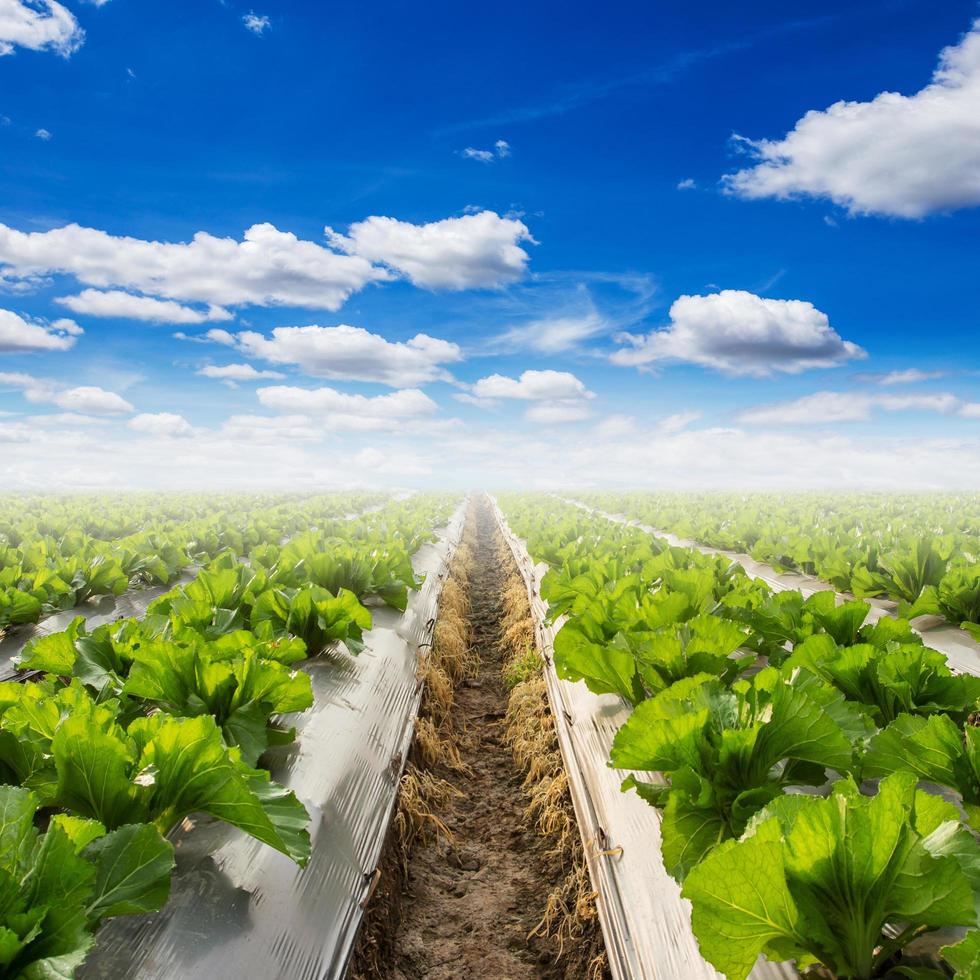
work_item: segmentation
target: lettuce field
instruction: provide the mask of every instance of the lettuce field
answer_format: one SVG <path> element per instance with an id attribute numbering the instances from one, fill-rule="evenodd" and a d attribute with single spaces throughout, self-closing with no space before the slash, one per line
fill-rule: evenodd
<path id="1" fill-rule="evenodd" d="M 377 493 L 337 494 L 7 495 L 0 497 L 0 887 L 0 967 L 5 978 L 205 976 L 227 968 L 244 977 L 602 977 L 980 978 L 980 497 L 967 495 Z"/>

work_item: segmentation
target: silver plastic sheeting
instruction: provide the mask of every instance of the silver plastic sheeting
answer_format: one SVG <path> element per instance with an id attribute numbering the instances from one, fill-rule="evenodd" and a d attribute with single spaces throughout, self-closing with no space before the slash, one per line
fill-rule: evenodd
<path id="1" fill-rule="evenodd" d="M 119 597 L 111 596 L 95 597 L 70 609 L 59 611 L 30 626 L 10 628 L 0 639 L 0 681 L 14 678 L 17 671 L 14 662 L 32 639 L 62 631 L 78 616 L 83 617 L 89 630 L 120 619 L 141 618 L 154 600 L 180 586 L 189 584 L 201 570 L 201 565 L 188 565 L 179 576 L 167 584 L 131 588 Z M 401 492 L 392 496 L 391 500 L 368 507 L 361 511 L 344 514 L 343 520 L 351 521 L 381 511 L 392 503 L 409 499 L 413 492 Z M 286 544 L 290 538 L 284 537 L 281 543 Z"/>
<path id="2" fill-rule="evenodd" d="M 597 892 L 597 906 L 613 980 L 717 980 L 722 976 L 701 957 L 691 926 L 690 904 L 681 897 L 679 886 L 666 871 L 661 856 L 660 813 L 634 793 L 621 793 L 620 784 L 629 773 L 608 767 L 613 736 L 629 717 L 631 709 L 616 696 L 593 694 L 584 684 L 558 679 L 552 663 L 553 641 L 565 618 L 546 624 L 547 604 L 540 596 L 540 583 L 549 566 L 534 564 L 523 542 L 512 533 L 494 501 L 496 517 L 527 586 L 550 702 L 592 883 Z M 796 969 L 787 964 L 773 964 L 760 959 L 750 980 L 772 980 L 797 977 Z M 656 774 L 634 773 L 638 777 L 656 781 Z"/>
<path id="3" fill-rule="evenodd" d="M 800 590 L 806 597 L 818 591 L 835 590 L 834 586 L 812 576 L 795 573 L 782 573 L 765 564 L 755 561 L 749 555 L 707 547 L 619 514 L 611 514 L 570 498 L 559 497 L 565 502 L 613 522 L 635 527 L 642 531 L 663 539 L 671 545 L 693 549 L 708 555 L 722 555 L 740 564 L 750 577 L 762 579 L 775 591 Z M 927 646 L 944 654 L 953 669 L 980 676 L 980 644 L 966 632 L 938 617 L 924 616 L 916 619 L 913 627 Z M 864 600 L 871 605 L 868 622 L 876 622 L 883 617 L 896 614 L 897 602 L 873 598 Z M 851 595 L 837 592 L 839 600 L 854 599 Z"/>
<path id="4" fill-rule="evenodd" d="M 212 980 L 228 977 L 251 980 L 320 980 L 344 976 L 394 807 L 421 694 L 417 673 L 418 649 L 429 641 L 448 563 L 461 535 L 465 501 L 435 544 L 423 546 L 412 560 L 416 571 L 427 576 L 421 591 L 411 594 L 406 613 L 375 607 L 373 628 L 365 634 L 366 649 L 358 656 L 327 653 L 302 665 L 312 678 L 315 707 L 287 719 L 298 728 L 295 744 L 270 751 L 265 758 L 274 779 L 295 791 L 311 814 L 312 857 L 305 869 L 236 829 L 206 818 L 173 832 L 177 866 L 170 900 L 160 913 L 114 919 L 99 931 L 96 947 L 77 976 L 86 980 L 173 980 Z"/>
<path id="5" fill-rule="evenodd" d="M 0 680 L 11 680 L 17 672 L 13 662 L 21 653 L 26 644 L 35 638 L 63 631 L 78 616 L 85 617 L 89 630 L 122 618 L 143 617 L 148 606 L 156 599 L 180 585 L 186 584 L 193 580 L 199 570 L 198 566 L 188 566 L 179 577 L 168 584 L 129 590 L 121 596 L 105 596 L 93 598 L 70 609 L 53 613 L 32 626 L 12 628 L 0 641 Z"/>

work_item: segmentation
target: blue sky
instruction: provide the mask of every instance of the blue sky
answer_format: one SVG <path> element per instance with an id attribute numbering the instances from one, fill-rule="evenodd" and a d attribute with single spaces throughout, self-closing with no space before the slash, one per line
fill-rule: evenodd
<path id="1" fill-rule="evenodd" d="M 0 445 L 7 486 L 389 485 L 980 486 L 980 276 L 976 275 L 980 185 L 980 8 L 966 2 L 773 3 L 496 4 L 483 10 L 450 5 L 274 3 L 0 0 Z"/>

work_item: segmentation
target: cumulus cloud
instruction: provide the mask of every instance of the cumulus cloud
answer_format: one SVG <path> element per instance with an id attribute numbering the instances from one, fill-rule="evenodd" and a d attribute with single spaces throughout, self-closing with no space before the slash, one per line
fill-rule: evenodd
<path id="1" fill-rule="evenodd" d="M 38 400 L 50 402 L 68 411 L 99 415 L 103 414 L 112 415 L 134 412 L 134 407 L 119 395 L 97 386 L 81 386 L 55 392 L 50 397 L 46 395 Z M 30 390 L 24 395 L 32 401 Z"/>
<path id="2" fill-rule="evenodd" d="M 152 414 L 140 414 L 129 420 L 128 427 L 135 431 L 155 436 L 179 437 L 189 435 L 193 432 L 193 428 L 187 420 L 178 414 L 164 412 Z"/>
<path id="3" fill-rule="evenodd" d="M 57 297 L 55 301 L 76 313 L 97 317 L 133 319 L 149 322 L 191 325 L 233 319 L 232 313 L 216 305 L 202 311 L 168 300 L 161 300 L 117 290 L 102 291 L 94 289 L 86 289 L 76 295 Z"/>
<path id="4" fill-rule="evenodd" d="M 35 137 L 45 142 L 51 141 L 53 135 L 50 131 L 44 128 L 39 128 L 35 133 Z"/>
<path id="5" fill-rule="evenodd" d="M 404 389 L 385 395 L 371 397 L 344 393 L 329 387 L 310 389 L 288 386 L 273 386 L 258 389 L 258 399 L 264 407 L 287 414 L 314 416 L 322 419 L 332 426 L 348 430 L 372 430 L 389 428 L 407 420 L 421 419 L 437 412 L 437 404 L 419 389 Z"/>
<path id="6" fill-rule="evenodd" d="M 362 328 L 346 325 L 327 327 L 314 325 L 302 327 L 277 327 L 270 336 L 248 331 L 237 334 L 238 347 L 244 354 L 275 363 L 296 365 L 310 376 L 339 380 L 376 382 L 395 387 L 413 386 L 451 377 L 441 365 L 460 361 L 463 355 L 458 345 L 420 333 L 406 342 L 391 342 Z"/>
<path id="7" fill-rule="evenodd" d="M 910 395 L 871 394 L 863 392 L 844 392 L 822 391 L 795 400 L 749 409 L 738 415 L 739 422 L 756 425 L 810 425 L 871 420 L 875 409 L 891 412 L 912 411 L 968 414 L 962 410 L 966 407 L 959 398 L 949 393 Z"/>
<path id="8" fill-rule="evenodd" d="M 678 190 L 689 190 L 698 188 L 695 180 L 691 178 L 687 178 L 678 182 L 676 186 Z"/>
<path id="9" fill-rule="evenodd" d="M 57 0 L 0 0 L 0 56 L 13 54 L 16 46 L 35 51 L 49 50 L 67 58 L 83 44 L 85 35 L 73 14 Z"/>
<path id="10" fill-rule="evenodd" d="M 709 295 L 680 297 L 670 308 L 670 326 L 646 335 L 622 334 L 616 339 L 628 345 L 614 352 L 609 359 L 614 363 L 625 366 L 643 366 L 662 361 L 677 361 L 697 364 L 734 375 L 766 376 L 773 372 L 798 373 L 811 368 L 829 368 L 867 355 L 857 344 L 842 339 L 830 325 L 827 315 L 806 301 L 767 299 L 743 290 L 725 290 Z"/>
<path id="11" fill-rule="evenodd" d="M 11 353 L 49 351 L 64 351 L 72 348 L 83 331 L 72 319 L 59 319 L 50 324 L 29 321 L 12 311 L 0 309 L 0 353 L 6 354 Z"/>
<path id="12" fill-rule="evenodd" d="M 23 232 L 0 224 L 0 278 L 34 279 L 55 273 L 72 275 L 85 284 L 102 289 L 121 287 L 168 299 L 221 306 L 250 304 L 260 306 L 294 305 L 334 310 L 353 293 L 371 282 L 389 279 L 391 274 L 359 256 L 339 253 L 266 224 L 254 225 L 246 231 L 242 242 L 198 232 L 190 243 L 166 243 L 119 236 L 73 224 L 47 231 Z"/>
<path id="13" fill-rule="evenodd" d="M 484 398 L 505 398 L 527 400 L 568 399 L 589 399 L 595 397 L 576 376 L 568 372 L 526 370 L 517 379 L 495 374 L 478 380 L 473 386 L 473 392 L 476 396 Z"/>
<path id="14" fill-rule="evenodd" d="M 270 18 L 265 15 L 258 15 L 251 11 L 246 15 L 242 19 L 245 28 L 257 36 L 261 36 L 270 26 Z"/>
<path id="15" fill-rule="evenodd" d="M 93 415 L 114 415 L 127 414 L 135 411 L 134 407 L 119 395 L 97 386 L 68 387 L 62 383 L 21 373 L 0 372 L 0 385 L 21 389 L 26 400 L 34 404 L 53 404 L 67 411 Z"/>
<path id="16" fill-rule="evenodd" d="M 809 110 L 782 140 L 742 140 L 742 146 L 758 159 L 756 165 L 723 178 L 726 189 L 739 197 L 788 199 L 803 196 L 827 198 L 855 213 L 913 218 L 980 204 L 980 27 L 980 19 L 958 43 L 943 50 L 931 82 L 912 96 L 884 91 L 869 102 L 837 102 L 824 111 Z"/>
<path id="17" fill-rule="evenodd" d="M 224 306 L 293 306 L 336 311 L 352 294 L 371 284 L 406 276 L 417 285 L 431 289 L 460 289 L 501 286 L 522 276 L 530 256 L 518 243 L 534 240 L 522 221 L 484 212 L 417 225 L 378 215 L 352 225 L 345 236 L 326 228 L 327 246 L 303 240 L 268 223 L 252 225 L 241 240 L 198 232 L 190 242 L 162 242 L 119 236 L 73 224 L 45 231 L 25 232 L 0 224 L 0 283 L 27 288 L 54 274 L 69 275 L 97 290 L 134 293 L 180 303 L 205 303 L 211 308 L 206 319 L 226 319 Z M 83 304 L 125 304 L 125 293 L 107 299 L 84 294 Z M 170 305 L 167 313 L 179 318 L 170 322 L 200 322 L 199 318 Z M 163 308 L 129 303 L 127 308 L 156 315 Z"/>
<path id="18" fill-rule="evenodd" d="M 520 220 L 503 217 L 490 210 L 418 225 L 387 217 L 374 216 L 351 225 L 346 236 L 326 228 L 329 243 L 343 252 L 386 265 L 405 275 L 416 285 L 424 288 L 458 290 L 482 287 L 496 287 L 519 279 L 525 271 L 530 256 L 518 243 L 534 241 L 527 226 Z"/>
<path id="19" fill-rule="evenodd" d="M 580 421 L 591 416 L 591 409 L 588 402 L 596 397 L 579 378 L 569 372 L 526 370 L 517 379 L 497 374 L 491 375 L 477 381 L 472 387 L 472 394 L 469 400 L 475 404 L 495 405 L 498 399 L 511 399 L 534 402 L 525 412 L 525 419 L 542 424 Z"/>
<path id="20" fill-rule="evenodd" d="M 214 365 L 208 365 L 198 370 L 197 374 L 208 378 L 233 382 L 263 380 L 277 380 L 282 379 L 286 376 L 280 372 L 265 370 L 257 370 L 252 365 L 244 363 L 238 363 L 220 366 Z"/>

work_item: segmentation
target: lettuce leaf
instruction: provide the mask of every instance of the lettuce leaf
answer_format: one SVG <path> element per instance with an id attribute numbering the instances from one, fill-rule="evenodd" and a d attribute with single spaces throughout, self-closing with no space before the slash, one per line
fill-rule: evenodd
<path id="1" fill-rule="evenodd" d="M 40 978 L 72 975 L 94 943 L 94 931 L 103 919 L 124 914 L 136 914 L 160 910 L 169 896 L 171 871 L 174 865 L 173 848 L 152 825 L 125 825 L 110 833 L 97 821 L 56 815 L 43 835 L 34 827 L 37 799 L 31 791 L 11 786 L 0 786 L 0 968 L 4 976 Z"/>
<path id="2" fill-rule="evenodd" d="M 924 930 L 976 925 L 975 898 L 970 878 L 960 862 L 980 860 L 980 844 L 962 829 L 958 855 L 946 853 L 933 840 L 957 825 L 954 808 L 915 789 L 915 776 L 902 772 L 883 779 L 875 797 L 862 796 L 851 779 L 837 784 L 828 799 L 788 795 L 775 800 L 760 816 L 743 839 L 718 845 L 688 876 L 682 892 L 693 904 L 692 922 L 703 956 L 731 980 L 745 980 L 761 952 L 775 960 L 796 959 L 799 966 L 821 962 L 838 976 L 861 980 L 881 975 L 905 942 Z M 904 926 L 894 940 L 883 932 L 890 921 Z"/>

